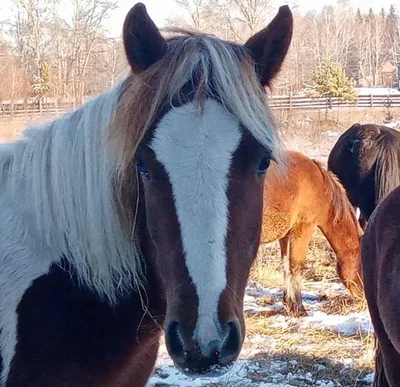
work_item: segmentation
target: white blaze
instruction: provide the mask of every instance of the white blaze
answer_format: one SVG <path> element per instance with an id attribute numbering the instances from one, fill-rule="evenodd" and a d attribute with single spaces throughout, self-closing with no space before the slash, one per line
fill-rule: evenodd
<path id="1" fill-rule="evenodd" d="M 228 201 L 227 194 L 229 175 L 233 154 L 238 147 L 241 139 L 240 123 L 218 103 L 207 99 L 202 112 L 191 103 L 172 110 L 165 115 L 157 127 L 151 145 L 157 159 L 164 167 L 171 183 L 180 229 L 187 268 L 196 289 L 199 301 L 197 327 L 194 335 L 203 349 L 210 341 L 219 338 L 218 323 L 218 306 L 221 293 L 226 288 L 226 238 L 228 226 Z"/>

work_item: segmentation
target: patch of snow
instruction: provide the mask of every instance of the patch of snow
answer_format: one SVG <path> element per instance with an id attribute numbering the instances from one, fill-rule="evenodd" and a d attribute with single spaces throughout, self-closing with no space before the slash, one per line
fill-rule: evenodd
<path id="1" fill-rule="evenodd" d="M 400 121 L 396 121 L 394 122 L 385 123 L 382 125 L 389 127 L 397 129 L 400 128 Z"/>
<path id="2" fill-rule="evenodd" d="M 248 373 L 256 371 L 260 367 L 254 362 L 243 360 L 238 360 L 229 372 L 223 376 L 212 378 L 203 377 L 193 378 L 186 376 L 181 373 L 171 364 L 163 364 L 156 372 L 149 382 L 148 387 L 154 387 L 158 385 L 179 387 L 182 386 L 189 386 L 193 387 L 210 385 L 218 383 L 225 385 L 239 382 L 243 384 L 248 383 L 250 386 L 251 380 L 247 378 Z"/>
<path id="3" fill-rule="evenodd" d="M 372 95 L 370 94 L 377 95 L 381 95 L 396 94 L 400 94 L 400 90 L 393 88 L 380 88 L 376 87 L 374 88 L 360 87 L 362 88 L 357 88 L 355 89 L 358 95 Z"/>
<path id="4" fill-rule="evenodd" d="M 339 137 L 340 135 L 340 133 L 336 131 L 327 131 L 326 134 L 328 137 Z"/>
<path id="5" fill-rule="evenodd" d="M 369 313 L 367 312 L 352 313 L 347 315 L 328 315 L 324 312 L 316 311 L 311 315 L 304 318 L 302 325 L 309 325 L 323 329 L 327 329 L 345 335 L 354 335 L 360 333 L 364 334 L 373 333 L 373 328 L 370 319 Z"/>

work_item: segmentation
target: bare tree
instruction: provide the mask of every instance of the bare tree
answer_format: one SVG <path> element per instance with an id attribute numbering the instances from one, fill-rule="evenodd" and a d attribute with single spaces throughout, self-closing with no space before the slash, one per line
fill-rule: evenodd
<path id="1" fill-rule="evenodd" d="M 47 25 L 54 16 L 55 10 L 58 4 L 58 0 L 13 0 L 14 6 L 14 19 L 11 23 L 11 33 L 15 40 L 17 53 L 18 53 L 26 73 L 30 79 L 32 87 L 35 85 L 37 90 L 43 90 L 42 84 L 43 78 L 42 73 L 43 65 L 46 61 L 46 49 L 52 37 L 47 33 Z"/>
<path id="2" fill-rule="evenodd" d="M 116 1 L 93 0 L 73 0 L 73 13 L 72 22 L 69 28 L 71 32 L 71 51 L 72 62 L 71 72 L 74 101 L 80 105 L 83 101 L 85 86 L 85 77 L 88 63 L 95 43 L 103 31 L 102 24 L 105 19 L 109 16 L 110 11 L 114 9 L 117 5 Z"/>
<path id="3" fill-rule="evenodd" d="M 44 92 L 58 100 L 62 98 L 75 104 L 81 104 L 87 96 L 95 94 L 114 84 L 126 65 L 122 44 L 119 39 L 109 39 L 103 23 L 116 6 L 117 0 L 70 0 L 71 6 L 67 15 L 58 0 L 11 0 L 14 6 L 11 20 L 6 21 L 0 11 L 0 33 L 6 34 L 7 39 L 0 38 L 0 100 L 27 98 L 33 96 L 40 98 Z M 340 65 L 348 75 L 358 80 L 359 84 L 380 85 L 382 65 L 389 59 L 395 65 L 400 59 L 400 19 L 393 5 L 386 14 L 354 12 L 348 0 L 336 0 L 335 5 L 324 7 L 320 12 L 314 11 L 305 14 L 295 7 L 296 0 L 289 0 L 295 20 L 293 37 L 290 49 L 281 73 L 274 83 L 274 92 L 282 93 L 299 92 L 311 81 L 315 69 L 326 61 Z M 273 0 L 174 0 L 188 15 L 171 21 L 173 25 L 186 28 L 191 28 L 216 35 L 226 40 L 244 42 L 251 35 L 266 26 L 272 14 Z"/>
<path id="4" fill-rule="evenodd" d="M 187 12 L 191 20 L 191 24 L 197 29 L 200 30 L 204 29 L 206 22 L 206 15 L 210 9 L 214 1 L 210 0 L 175 0 L 177 4 Z"/>

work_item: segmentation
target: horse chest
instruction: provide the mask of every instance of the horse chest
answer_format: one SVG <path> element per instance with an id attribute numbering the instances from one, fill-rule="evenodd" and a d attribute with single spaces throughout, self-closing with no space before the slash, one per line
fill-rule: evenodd
<path id="1" fill-rule="evenodd" d="M 100 300 L 91 291 L 80 288 L 73 282 L 69 273 L 55 265 L 50 268 L 49 272 L 33 281 L 20 298 L 20 302 L 14 305 L 14 321 L 18 328 L 14 333 L 14 352 L 9 348 L 5 358 L 8 363 L 12 354 L 12 362 L 8 373 L 7 386 L 78 386 L 105 386 L 111 380 L 121 378 L 128 381 L 135 368 L 132 359 L 138 354 L 138 344 L 148 343 L 157 350 L 160 329 L 157 322 L 137 310 L 143 310 L 139 297 L 127 297 L 116 306 L 112 306 Z M 155 307 L 152 311 L 154 315 L 162 316 L 162 310 Z M 131 386 L 122 382 L 114 385 Z"/>

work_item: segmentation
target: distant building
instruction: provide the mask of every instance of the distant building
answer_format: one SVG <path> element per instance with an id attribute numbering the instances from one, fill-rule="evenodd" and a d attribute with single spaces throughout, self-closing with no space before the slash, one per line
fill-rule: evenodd
<path id="1" fill-rule="evenodd" d="M 376 82 L 372 76 L 367 75 L 363 78 L 359 79 L 357 83 L 359 87 L 376 87 L 395 88 L 399 88 L 399 73 L 400 69 L 391 61 L 387 61 L 383 63 L 377 74 Z"/>
<path id="2" fill-rule="evenodd" d="M 382 66 L 380 70 L 380 76 L 381 86 L 386 87 L 397 87 L 398 81 L 397 83 L 398 75 L 397 77 L 398 70 L 396 66 L 390 61 L 386 61 Z"/>

